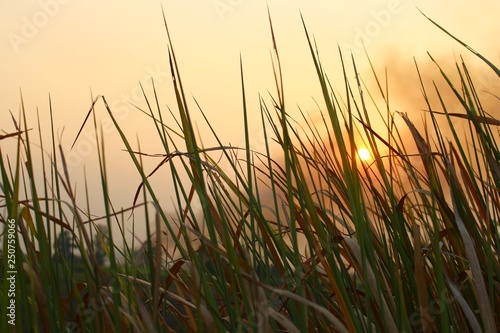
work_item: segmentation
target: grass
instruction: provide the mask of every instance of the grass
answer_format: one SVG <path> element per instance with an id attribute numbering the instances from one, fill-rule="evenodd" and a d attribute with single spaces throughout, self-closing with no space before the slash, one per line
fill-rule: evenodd
<path id="1" fill-rule="evenodd" d="M 56 144 L 53 125 L 49 145 L 44 144 L 38 122 L 39 143 L 34 144 L 36 133 L 28 124 L 22 98 L 20 118 L 13 120 L 16 130 L 1 136 L 2 143 L 17 143 L 17 153 L 13 156 L 0 155 L 3 254 L 1 260 L 1 332 L 111 332 L 414 332 L 497 332 L 500 320 L 495 310 L 500 307 L 500 225 L 500 152 L 498 148 L 499 120 L 489 115 L 482 102 L 466 63 L 456 62 L 456 80 L 435 64 L 446 84 L 426 86 L 417 63 L 423 98 L 428 106 L 426 127 L 420 131 L 409 115 L 393 110 L 389 103 L 390 90 L 371 67 L 378 89 L 368 91 L 359 77 L 348 71 L 348 62 L 357 72 L 355 60 L 342 54 L 340 67 L 345 83 L 343 95 L 333 90 L 305 24 L 304 28 L 322 92 L 322 124 L 308 122 L 307 114 L 300 112 L 308 126 L 302 129 L 291 116 L 285 101 L 279 53 L 271 23 L 276 90 L 269 101 L 261 97 L 259 112 L 247 109 L 244 66 L 240 73 L 245 147 L 225 146 L 198 104 L 198 111 L 205 119 L 219 145 L 205 149 L 197 137 L 170 37 L 169 57 L 177 108 L 177 129 L 165 125 L 157 96 L 144 96 L 148 108 L 138 110 L 150 118 L 163 145 L 162 161 L 153 171 L 143 168 L 143 159 L 150 158 L 127 139 L 104 96 L 96 97 L 82 126 L 93 126 L 99 134 L 94 112 L 104 109 L 112 121 L 142 179 L 130 209 L 115 211 L 109 194 L 105 144 L 96 133 L 106 225 L 99 224 L 88 209 L 89 191 L 85 190 L 87 210 L 76 198 L 62 148 Z M 160 207 L 149 177 L 158 170 L 167 168 L 171 173 L 178 206 L 175 220 Z M 135 243 L 125 242 L 123 223 L 131 215 L 143 214 L 150 237 L 137 252 Z M 261 117 L 265 146 L 263 151 L 252 151 L 248 122 L 250 113 Z M 9 293 L 11 270 L 16 270 L 16 327 L 9 325 L 6 310 L 12 298 Z M 363 162 L 357 156 L 360 136 L 373 158 Z M 456 39 L 500 77 L 500 71 L 483 56 Z M 451 92 L 462 110 L 450 110 L 444 96 Z M 12 238 L 16 243 L 15 268 L 6 266 L 12 263 L 8 244 Z M 386 131 L 375 131 L 371 124 L 377 119 L 384 121 Z M 279 158 L 271 147 L 273 141 L 280 146 Z M 464 134 L 455 128 L 458 121 L 468 131 Z M 119 234 L 109 233 L 113 225 L 121 226 Z M 264 200 L 261 193 L 270 193 L 271 200 Z M 175 145 L 180 135 L 184 147 Z M 41 157 L 41 167 L 32 163 Z M 434 22 L 437 28 L 456 38 Z M 16 228 L 9 232 L 13 220 Z"/>

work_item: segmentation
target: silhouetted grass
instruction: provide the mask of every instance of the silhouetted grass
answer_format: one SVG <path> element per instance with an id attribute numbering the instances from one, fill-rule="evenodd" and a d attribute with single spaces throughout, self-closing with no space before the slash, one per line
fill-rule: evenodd
<path id="1" fill-rule="evenodd" d="M 43 143 L 39 124 L 40 146 L 32 144 L 35 131 L 28 126 L 22 99 L 20 119 L 14 120 L 16 131 L 0 136 L 1 143 L 18 143 L 16 156 L 5 156 L 0 149 L 2 223 L 16 220 L 17 253 L 16 328 L 6 323 L 4 311 L 9 303 L 6 261 L 8 229 L 2 233 L 3 245 L 0 331 L 49 332 L 113 332 L 271 332 L 496 332 L 500 322 L 496 309 L 500 306 L 499 224 L 500 154 L 498 147 L 498 120 L 484 109 L 465 62 L 455 64 L 459 80 L 455 82 L 435 63 L 448 85 L 421 86 L 429 123 L 422 132 L 412 123 L 418 118 L 391 109 L 385 83 L 373 72 L 379 91 L 367 91 L 360 80 L 354 59 L 341 54 L 340 72 L 346 85 L 342 96 L 333 90 L 304 23 L 310 51 L 322 92 L 322 123 L 310 123 L 302 112 L 307 128 L 301 128 L 288 112 L 277 43 L 271 24 L 273 59 L 276 90 L 270 100 L 260 99 L 260 110 L 247 110 L 244 65 L 240 72 L 245 147 L 225 146 L 198 104 L 198 111 L 206 120 L 218 145 L 207 149 L 200 144 L 184 92 L 175 54 L 169 35 L 169 55 L 178 115 L 177 129 L 165 125 L 157 96 L 144 96 L 147 108 L 138 110 L 151 118 L 163 145 L 162 160 L 154 170 L 145 170 L 141 160 L 151 157 L 128 140 L 103 95 L 95 98 L 81 129 L 101 105 L 113 122 L 142 180 L 131 208 L 115 212 L 108 190 L 105 144 L 96 134 L 106 225 L 99 227 L 96 218 L 77 200 L 62 148 L 57 146 L 53 127 L 50 148 Z M 177 201 L 177 216 L 168 215 L 159 204 L 149 177 L 162 167 L 170 170 Z M 105 232 L 134 214 L 144 205 L 144 220 L 150 237 L 137 252 L 134 244 L 126 243 L 123 226 L 119 235 Z M 248 122 L 250 112 L 261 117 L 265 147 L 264 151 L 252 151 Z M 450 90 L 463 109 L 449 110 L 442 96 Z M 361 136 L 373 157 L 363 162 L 357 156 Z M 499 70 L 478 53 L 459 40 L 498 75 Z M 387 131 L 375 131 L 371 125 L 380 116 Z M 465 134 L 458 132 L 452 120 L 461 120 L 469 131 Z M 433 106 L 428 96 L 433 92 L 441 103 Z M 279 158 L 269 144 L 273 141 L 280 145 Z M 395 118 L 402 118 L 405 128 L 395 128 Z M 184 148 L 175 144 L 177 136 L 183 137 Z M 40 166 L 31 164 L 35 157 L 43 158 Z M 181 181 L 184 174 L 191 179 L 187 186 Z M 355 72 L 349 72 L 346 63 L 352 64 Z M 101 263 L 104 252 L 108 263 Z"/>

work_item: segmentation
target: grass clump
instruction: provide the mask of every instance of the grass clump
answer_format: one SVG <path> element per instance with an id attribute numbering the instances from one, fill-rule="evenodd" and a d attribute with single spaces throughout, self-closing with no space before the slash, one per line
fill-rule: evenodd
<path id="1" fill-rule="evenodd" d="M 268 100 L 260 98 L 260 110 L 265 146 L 264 152 L 251 150 L 243 64 L 240 71 L 245 147 L 225 146 L 211 127 L 218 146 L 203 148 L 197 136 L 170 38 L 169 59 L 179 120 L 177 130 L 165 125 L 157 96 L 144 96 L 147 107 L 139 110 L 151 118 L 164 148 L 162 160 L 154 170 L 145 170 L 141 161 L 151 156 L 133 148 L 103 96 L 95 98 L 83 126 L 102 106 L 113 122 L 141 178 L 131 209 L 116 211 L 109 196 L 105 145 L 96 134 L 105 211 L 104 224 L 77 202 L 62 148 L 57 146 L 53 127 L 50 148 L 41 142 L 37 153 L 23 107 L 14 132 L 0 136 L 3 142 L 17 142 L 17 153 L 12 157 L 0 153 L 2 224 L 15 220 L 17 285 L 16 300 L 17 321 L 15 328 L 2 319 L 0 331 L 30 331 L 230 332 L 466 332 L 496 332 L 500 322 L 496 309 L 500 306 L 499 224 L 500 154 L 497 143 L 499 121 L 484 109 L 467 66 L 463 61 L 456 63 L 457 82 L 436 64 L 447 86 L 425 86 L 417 64 L 429 125 L 420 131 L 408 114 L 390 109 L 388 92 L 372 69 L 379 90 L 373 95 L 364 87 L 358 74 L 353 81 L 345 63 L 351 63 L 357 74 L 356 63 L 341 53 L 341 69 L 345 84 L 343 95 L 333 90 L 304 23 L 304 28 L 322 92 L 322 124 L 310 123 L 302 111 L 307 128 L 299 127 L 286 106 L 278 50 L 271 24 L 276 93 Z M 168 215 L 159 204 L 149 177 L 162 167 L 170 169 L 177 201 L 177 216 Z M 134 243 L 120 242 L 125 236 L 124 220 L 137 214 L 141 206 L 149 237 L 136 252 Z M 3 247 L 0 301 L 3 313 L 10 301 L 7 262 L 8 228 L 2 232 Z M 360 136 L 373 157 L 365 162 L 357 157 Z M 449 110 L 443 96 L 450 90 L 462 110 Z M 384 121 L 386 132 L 375 131 L 371 123 L 378 117 Z M 467 45 L 469 49 L 499 75 L 499 69 Z M 466 136 L 456 130 L 456 120 L 465 124 Z M 271 146 L 272 140 L 280 146 L 279 159 Z M 431 89 L 439 99 L 437 105 L 428 98 Z M 114 225 L 120 226 L 121 234 L 106 232 Z M 176 136 L 182 137 L 185 148 L 176 146 Z M 35 157 L 42 157 L 41 168 L 32 164 Z M 187 186 L 181 177 L 190 177 Z M 395 126 L 398 118 L 404 128 Z"/>

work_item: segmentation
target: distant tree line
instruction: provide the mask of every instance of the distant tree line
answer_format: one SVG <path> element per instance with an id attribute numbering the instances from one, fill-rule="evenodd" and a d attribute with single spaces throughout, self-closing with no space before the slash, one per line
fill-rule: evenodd
<path id="1" fill-rule="evenodd" d="M 59 234 L 54 245 L 54 249 L 53 260 L 57 263 L 61 263 L 65 262 L 66 264 L 71 265 L 77 269 L 83 265 L 82 257 L 74 236 L 67 230 L 63 229 Z M 106 226 L 100 225 L 97 228 L 98 232 L 93 235 L 93 251 L 96 257 L 97 263 L 100 266 L 104 266 L 106 262 L 106 254 L 101 237 L 108 247 L 107 238 L 102 236 L 107 235 L 108 229 Z"/>

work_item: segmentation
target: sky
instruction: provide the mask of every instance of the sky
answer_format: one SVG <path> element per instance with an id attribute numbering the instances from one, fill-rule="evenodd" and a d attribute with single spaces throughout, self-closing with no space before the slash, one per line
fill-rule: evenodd
<path id="1" fill-rule="evenodd" d="M 258 105 L 258 95 L 275 94 L 271 57 L 272 44 L 267 11 L 269 7 L 282 64 L 285 89 L 290 112 L 298 112 L 298 106 L 312 112 L 317 108 L 314 99 L 319 99 L 320 91 L 301 21 L 301 14 L 309 32 L 316 40 L 325 69 L 335 83 L 340 74 L 338 47 L 346 54 L 352 53 L 359 62 L 360 72 L 368 68 L 362 48 L 362 42 L 379 71 L 387 67 L 402 106 L 417 98 L 415 88 L 407 89 L 407 80 L 415 80 L 413 58 L 425 65 L 429 63 L 427 52 L 452 64 L 458 55 L 467 55 L 467 51 L 436 28 L 421 14 L 420 10 L 476 49 L 495 63 L 500 64 L 498 41 L 500 2 L 484 0 L 471 1 L 389 0 L 326 1 L 230 0 L 151 1 L 43 0 L 37 1 L 0 0 L 0 135 L 15 131 L 10 112 L 18 118 L 21 102 L 21 91 L 30 127 L 36 128 L 38 111 L 44 139 L 49 140 L 49 93 L 51 98 L 57 137 L 65 152 L 73 184 L 83 184 L 84 167 L 93 194 L 91 200 L 97 212 L 101 211 L 97 150 L 90 127 L 86 128 L 74 148 L 69 149 L 90 106 L 92 96 L 103 95 L 115 112 L 126 135 L 135 144 L 139 140 L 143 151 L 151 154 L 164 152 L 150 120 L 132 105 L 144 108 L 146 104 L 139 87 L 142 83 L 148 96 L 152 98 L 151 79 L 155 84 L 162 109 L 176 111 L 168 63 L 167 37 L 162 16 L 163 8 L 180 68 L 180 73 L 203 144 L 207 147 L 215 143 L 194 103 L 196 99 L 225 144 L 242 145 L 244 141 L 240 73 L 240 56 L 243 66 L 250 116 L 251 137 L 258 138 L 261 132 Z M 98 122 L 103 124 L 111 193 L 116 208 L 130 206 L 139 182 L 139 176 L 123 148 L 119 135 L 109 124 L 109 118 L 101 107 L 97 115 Z M 168 207 L 172 195 L 168 172 L 164 172 L 158 179 L 162 201 Z M 0 146 L 4 155 L 14 153 L 15 140 L 1 140 Z M 152 170 L 159 160 L 145 160 L 146 170 Z M 486 84 L 499 85 L 489 77 L 479 78 Z M 174 124 L 173 118 L 166 114 L 167 121 Z M 83 185 L 79 185 L 78 192 L 82 197 Z"/>

